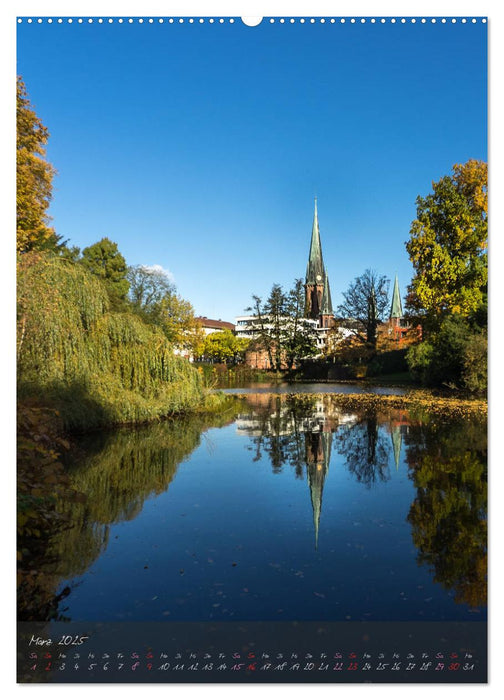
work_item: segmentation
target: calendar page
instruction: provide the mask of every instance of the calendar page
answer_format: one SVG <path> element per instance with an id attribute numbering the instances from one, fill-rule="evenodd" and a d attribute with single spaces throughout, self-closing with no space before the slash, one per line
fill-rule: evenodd
<path id="1" fill-rule="evenodd" d="M 94 15 L 17 16 L 17 212 L 18 562 L 18 683 L 487 683 L 487 18 L 479 15 L 399 16 L 280 15 L 264 16 Z"/>

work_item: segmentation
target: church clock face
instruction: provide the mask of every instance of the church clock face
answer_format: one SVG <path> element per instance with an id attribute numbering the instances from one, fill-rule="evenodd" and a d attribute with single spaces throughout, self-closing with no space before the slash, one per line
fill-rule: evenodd
<path id="1" fill-rule="evenodd" d="M 321 275 L 317 275 L 316 277 L 317 281 L 321 281 L 322 278 Z"/>

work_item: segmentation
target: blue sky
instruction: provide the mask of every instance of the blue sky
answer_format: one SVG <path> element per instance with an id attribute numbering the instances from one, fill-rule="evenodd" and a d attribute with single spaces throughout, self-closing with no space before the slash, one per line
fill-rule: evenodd
<path id="1" fill-rule="evenodd" d="M 486 64 L 486 25 L 481 23 L 374 23 L 268 23 L 250 29 L 241 23 L 147 23 L 117 23 L 18 24 L 17 66 L 36 110 L 51 133 L 47 156 L 58 170 L 51 213 L 57 233 L 82 248 L 106 236 L 116 241 L 128 264 L 160 265 L 171 272 L 181 296 L 191 301 L 197 314 L 230 320 L 243 313 L 253 294 L 266 296 L 274 281 L 288 287 L 296 277 L 304 277 L 309 247 L 314 199 L 317 194 L 322 244 L 335 307 L 353 279 L 369 267 L 392 278 L 397 272 L 403 295 L 413 272 L 404 246 L 416 211 L 415 198 L 430 192 L 432 182 L 470 158 L 487 159 Z"/>

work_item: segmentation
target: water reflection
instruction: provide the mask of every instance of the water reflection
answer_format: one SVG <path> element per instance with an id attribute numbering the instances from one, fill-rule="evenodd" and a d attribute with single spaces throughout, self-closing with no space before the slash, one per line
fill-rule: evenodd
<path id="1" fill-rule="evenodd" d="M 354 424 L 346 425 L 335 435 L 338 443 L 338 451 L 345 457 L 346 465 L 350 473 L 354 475 L 357 481 L 369 488 L 377 481 L 387 481 L 390 477 L 389 466 L 390 442 L 385 432 L 379 429 L 378 416 L 374 413 L 369 413 Z"/>
<path id="2" fill-rule="evenodd" d="M 390 479 L 391 451 L 395 470 L 399 470 L 403 438 L 406 446 L 406 460 L 417 494 L 411 506 L 407 520 L 412 526 L 412 540 L 418 551 L 417 561 L 420 566 L 427 565 L 434 575 L 433 580 L 454 593 L 455 601 L 475 607 L 487 604 L 487 445 L 486 424 L 480 420 L 455 421 L 434 419 L 424 412 L 411 415 L 405 410 L 392 410 L 386 414 L 370 411 L 359 414 L 341 411 L 328 397 L 293 397 L 265 396 L 259 394 L 248 398 L 255 411 L 237 419 L 237 431 L 250 435 L 256 460 L 265 452 L 270 458 L 273 471 L 278 473 L 285 463 L 294 466 L 296 478 L 303 478 L 303 468 L 306 473 L 312 506 L 316 548 L 318 544 L 324 484 L 329 469 L 333 439 L 337 451 L 344 459 L 348 472 L 367 488 Z"/>
<path id="3" fill-rule="evenodd" d="M 254 407 L 254 412 L 241 415 L 237 421 L 237 433 L 250 436 L 254 461 L 259 461 L 264 453 L 269 457 L 274 473 L 279 473 L 285 464 L 293 466 L 296 478 L 302 479 L 306 473 L 312 506 L 316 549 L 318 541 L 324 483 L 328 472 L 331 455 L 333 432 L 340 423 L 356 419 L 335 409 L 331 410 L 329 405 L 323 398 L 311 396 L 286 397 L 258 394 L 248 396 L 248 404 Z"/>
<path id="4" fill-rule="evenodd" d="M 237 433 L 250 436 L 255 461 L 261 460 L 263 453 L 269 457 L 273 471 L 278 474 L 286 463 L 294 468 L 295 478 L 307 477 L 312 505 L 316 548 L 318 541 L 324 484 L 329 468 L 333 438 L 337 452 L 343 456 L 349 473 L 368 488 L 377 481 L 386 481 L 390 478 L 389 465 L 390 450 L 392 445 L 396 465 L 398 469 L 401 444 L 401 420 L 405 416 L 397 411 L 398 417 L 389 427 L 392 442 L 380 427 L 383 416 L 379 417 L 375 411 L 369 411 L 359 415 L 342 410 L 327 396 L 278 396 L 258 394 L 248 396 L 248 403 L 255 411 L 240 416 L 237 421 Z"/>
<path id="5" fill-rule="evenodd" d="M 322 497 L 325 480 L 328 472 L 331 454 L 332 434 L 326 430 L 321 432 L 307 432 L 305 436 L 306 438 L 306 463 L 310 493 L 313 512 L 313 517 L 315 532 L 315 547 L 318 548 L 318 538 L 322 505 Z"/>
<path id="6" fill-rule="evenodd" d="M 353 412 L 342 410 L 332 396 L 299 396 L 258 393 L 241 402 L 232 397 L 227 411 L 218 418 L 195 417 L 99 435 L 83 441 L 69 471 L 75 489 L 88 495 L 86 503 L 59 505 L 70 511 L 74 528 L 53 538 L 51 554 L 58 564 L 50 570 L 65 586 L 88 585 L 90 601 L 99 595 L 112 602 L 122 581 L 112 564 L 105 575 L 89 580 L 89 569 L 113 550 L 141 600 L 148 599 L 153 620 L 165 614 L 151 588 L 163 581 L 171 601 L 198 601 L 200 619 L 211 619 L 220 613 L 212 586 L 220 593 L 228 585 L 226 610 L 248 619 L 274 614 L 276 607 L 295 615 L 301 600 L 305 619 L 346 619 L 342 611 L 345 605 L 355 619 L 424 619 L 426 601 L 437 600 L 428 619 L 443 619 L 454 603 L 469 606 L 474 615 L 486 602 L 486 426 L 477 420 L 450 421 L 401 410 Z M 159 572 L 155 580 L 140 577 L 149 566 L 131 567 L 133 552 L 158 551 Z M 118 523 L 135 523 L 133 540 L 117 543 Z M 249 591 L 255 589 L 254 600 L 271 601 L 269 610 L 250 608 Z M 162 518 L 152 521 L 156 503 L 162 503 Z M 237 553 L 226 565 L 228 552 L 241 552 L 242 559 L 235 570 Z M 427 584 L 422 577 L 427 571 L 433 590 L 424 595 Z M 191 589 L 189 564 L 193 567 L 195 583 Z M 213 427 L 225 430 L 207 433 Z"/>
<path id="7" fill-rule="evenodd" d="M 294 382 L 291 383 L 253 382 L 247 383 L 240 383 L 238 387 L 232 389 L 227 383 L 225 388 L 220 389 L 225 393 L 230 394 L 282 394 L 299 395 L 300 393 L 307 394 L 329 394 L 333 393 L 346 394 L 362 394 L 395 395 L 400 396 L 406 394 L 406 389 L 399 387 L 373 386 L 373 385 L 354 384 L 347 382 L 343 383 L 331 382 L 312 383 Z"/>
<path id="8" fill-rule="evenodd" d="M 68 470 L 72 480 L 72 487 L 87 496 L 85 503 L 71 504 L 60 503 L 60 509 L 65 512 L 70 511 L 73 528 L 54 538 L 51 553 L 55 555 L 58 562 L 57 573 L 65 579 L 83 574 L 91 564 L 108 546 L 110 526 L 115 523 L 134 520 L 142 510 L 146 500 L 157 495 L 167 492 L 179 466 L 199 445 L 206 429 L 211 426 L 220 427 L 233 422 L 240 406 L 239 402 L 231 402 L 220 417 L 194 416 L 137 428 L 127 428 L 114 432 L 92 435 L 81 442 L 77 451 L 68 458 L 69 463 Z"/>
<path id="9" fill-rule="evenodd" d="M 449 425 L 440 424 L 427 419 L 422 422 L 413 422 L 408 436 L 407 459 L 410 469 L 410 475 L 417 491 L 407 519 L 411 523 L 413 541 L 418 550 L 417 563 L 428 565 L 434 576 L 434 581 L 453 592 L 456 603 L 465 603 L 474 607 L 486 605 L 487 597 L 487 444 L 485 426 L 466 422 Z"/>

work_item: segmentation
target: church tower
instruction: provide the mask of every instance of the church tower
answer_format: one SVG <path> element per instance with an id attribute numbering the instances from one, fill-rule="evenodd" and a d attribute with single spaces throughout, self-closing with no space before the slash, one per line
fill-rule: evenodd
<path id="1" fill-rule="evenodd" d="M 305 285 L 305 314 L 307 318 L 318 319 L 320 327 L 331 327 L 334 317 L 328 276 L 324 265 L 320 237 L 317 207 L 317 200 L 315 197 L 314 217 L 313 222 L 309 256 L 306 272 Z"/>
<path id="2" fill-rule="evenodd" d="M 403 316 L 403 312 L 401 299 L 399 289 L 398 278 L 396 274 L 395 279 L 393 293 L 390 316 L 390 320 L 392 327 L 397 327 L 401 326 L 401 321 Z"/>
<path id="3" fill-rule="evenodd" d="M 324 269 L 324 285 L 321 304 L 320 317 L 319 325 L 324 328 L 330 328 L 334 323 L 334 316 L 331 297 L 328 274 L 326 269 Z"/>

